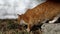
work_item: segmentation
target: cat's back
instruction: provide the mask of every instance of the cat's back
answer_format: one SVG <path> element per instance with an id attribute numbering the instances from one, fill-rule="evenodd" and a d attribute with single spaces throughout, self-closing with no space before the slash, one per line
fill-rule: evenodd
<path id="1" fill-rule="evenodd" d="M 42 20 L 48 18 L 46 19 L 51 19 L 55 17 L 56 15 L 60 14 L 60 3 L 50 1 L 46 1 L 46 2 L 39 5 L 32 9 L 28 10 L 25 14 L 28 18 L 29 16 L 33 18 L 40 19 Z"/>

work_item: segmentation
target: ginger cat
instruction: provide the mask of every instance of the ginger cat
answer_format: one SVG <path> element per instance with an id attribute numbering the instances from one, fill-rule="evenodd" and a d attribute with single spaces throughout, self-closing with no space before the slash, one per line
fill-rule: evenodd
<path id="1" fill-rule="evenodd" d="M 31 31 L 30 30 L 33 25 L 38 25 L 36 24 L 42 23 L 47 20 L 53 19 L 54 18 L 58 15 L 60 14 L 60 2 L 58 3 L 59 2 L 54 2 L 49 0 L 47 1 L 46 2 L 39 5 L 32 9 L 27 10 L 27 12 L 25 14 L 21 15 L 18 16 L 18 23 L 22 25 L 23 24 L 29 25 L 28 26 L 27 31 Z"/>

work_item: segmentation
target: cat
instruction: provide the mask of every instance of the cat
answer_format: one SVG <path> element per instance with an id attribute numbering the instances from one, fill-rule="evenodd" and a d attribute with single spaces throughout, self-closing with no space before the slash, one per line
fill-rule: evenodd
<path id="1" fill-rule="evenodd" d="M 23 24 L 27 25 L 27 31 L 29 32 L 32 26 L 35 25 L 42 23 L 46 23 L 44 22 L 48 20 L 54 19 L 53 21 L 50 21 L 51 24 L 51 22 L 54 23 L 52 22 L 55 20 L 57 16 L 57 20 L 59 16 L 60 18 L 60 3 L 55 2 L 51 1 L 49 1 L 49 0 L 39 5 L 32 9 L 28 9 L 26 13 L 18 16 L 18 23 L 21 25 L 25 25 Z"/>

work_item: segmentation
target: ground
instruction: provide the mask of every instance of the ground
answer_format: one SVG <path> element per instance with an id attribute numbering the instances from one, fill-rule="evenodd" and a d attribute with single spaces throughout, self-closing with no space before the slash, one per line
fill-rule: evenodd
<path id="1" fill-rule="evenodd" d="M 0 20 L 0 34 L 41 34 L 41 31 L 39 30 L 34 31 L 29 33 L 25 30 L 26 29 L 22 27 L 24 26 L 22 26 L 17 23 L 17 20 L 11 19 L 13 20 L 6 19 L 4 20 Z"/>

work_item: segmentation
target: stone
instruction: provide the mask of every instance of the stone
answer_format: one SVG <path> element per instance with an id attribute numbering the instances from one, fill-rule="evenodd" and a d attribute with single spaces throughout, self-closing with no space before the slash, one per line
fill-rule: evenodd
<path id="1" fill-rule="evenodd" d="M 44 24 L 43 24 L 41 28 L 42 28 L 42 34 L 60 34 L 60 23 L 51 24 L 47 23 L 46 23 Z"/>

